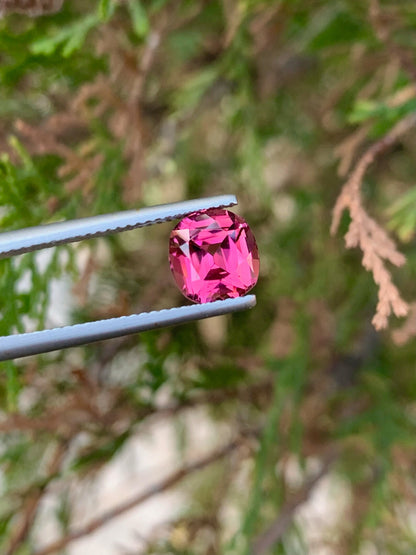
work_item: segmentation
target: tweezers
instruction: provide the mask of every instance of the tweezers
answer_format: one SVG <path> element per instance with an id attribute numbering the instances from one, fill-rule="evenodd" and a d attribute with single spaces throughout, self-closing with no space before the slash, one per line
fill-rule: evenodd
<path id="1" fill-rule="evenodd" d="M 39 354 L 94 342 L 224 314 L 243 310 L 253 307 L 256 303 L 256 298 L 253 294 L 247 296 L 199 304 L 189 305 L 79 324 L 45 330 L 0 337 L 0 362 L 26 356 Z M 238 204 L 234 194 L 211 197 L 155 206 L 147 208 L 60 222 L 8 232 L 0 233 L 0 259 L 59 245 L 112 234 L 133 229 L 179 219 L 190 213 L 211 208 L 224 208 Z"/>

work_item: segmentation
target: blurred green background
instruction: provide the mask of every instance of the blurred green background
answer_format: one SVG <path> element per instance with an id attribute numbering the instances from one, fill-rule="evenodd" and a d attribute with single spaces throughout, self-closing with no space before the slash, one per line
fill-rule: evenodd
<path id="1" fill-rule="evenodd" d="M 11 1 L 0 23 L 0 225 L 3 230 L 227 192 L 238 195 L 238 211 L 255 232 L 261 258 L 261 275 L 255 291 L 258 306 L 250 312 L 0 364 L 0 547 L 2 554 L 92 553 L 70 536 L 75 527 L 86 537 L 92 530 L 82 527 L 104 511 L 87 514 L 83 524 L 77 521 L 74 489 L 93 482 L 138 437 L 151 435 L 154 421 L 167 420 L 175 438 L 174 461 L 179 473 L 165 484 L 158 468 L 140 479 L 143 487 L 176 488 L 182 493 L 173 518 L 127 553 L 191 555 L 325 554 L 411 554 L 416 552 L 416 403 L 415 342 L 416 246 L 415 132 L 410 129 L 390 144 L 368 169 L 361 184 L 362 206 L 396 242 L 407 261 L 400 269 L 381 261 L 410 307 L 407 319 L 390 318 L 388 328 L 377 332 L 371 324 L 378 303 L 378 285 L 362 265 L 361 249 L 346 250 L 343 238 L 351 220 L 346 210 L 337 234 L 330 236 L 331 213 L 348 174 L 365 151 L 416 111 L 416 4 L 409 0 L 209 0 L 67 0 L 53 12 L 33 17 Z M 0 335 L 184 304 L 171 277 L 166 256 L 170 224 L 0 261 Z M 47 519 L 63 542 L 53 546 L 41 509 L 51 494 L 55 501 Z M 101 555 L 126 553 L 121 532 Z M 201 415 L 215 438 L 196 440 Z M 307 519 L 318 503 L 321 516 L 311 529 Z M 95 522 L 98 534 L 105 522 Z M 134 527 L 140 537 L 140 520 Z"/>

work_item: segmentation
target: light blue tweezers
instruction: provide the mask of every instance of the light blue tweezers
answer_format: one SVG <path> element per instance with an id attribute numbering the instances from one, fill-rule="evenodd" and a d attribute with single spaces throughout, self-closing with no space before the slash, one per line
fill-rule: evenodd
<path id="1" fill-rule="evenodd" d="M 248 296 L 201 304 L 191 305 L 132 315 L 28 333 L 0 337 L 0 361 L 38 354 L 149 330 L 243 310 L 253 307 L 256 303 L 256 298 L 253 294 Z M 156 206 L 147 208 L 49 224 L 0 234 L 0 259 L 58 245 L 111 234 L 181 218 L 190 213 L 211 208 L 229 207 L 238 204 L 235 195 L 218 196 Z"/>

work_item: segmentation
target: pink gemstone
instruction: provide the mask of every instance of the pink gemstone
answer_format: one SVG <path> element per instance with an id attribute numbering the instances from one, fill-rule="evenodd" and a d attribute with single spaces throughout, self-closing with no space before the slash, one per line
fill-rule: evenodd
<path id="1" fill-rule="evenodd" d="M 241 296 L 253 288 L 257 281 L 259 272 L 259 257 L 255 238 L 248 225 L 241 217 L 227 210 L 221 209 L 212 209 L 205 211 L 196 212 L 182 219 L 172 231 L 170 236 L 169 253 L 170 266 L 175 280 L 179 288 L 186 297 L 195 302 L 200 303 Z"/>

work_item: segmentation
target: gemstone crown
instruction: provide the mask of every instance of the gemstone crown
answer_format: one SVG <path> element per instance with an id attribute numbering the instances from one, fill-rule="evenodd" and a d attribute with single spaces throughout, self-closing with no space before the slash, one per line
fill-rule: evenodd
<path id="1" fill-rule="evenodd" d="M 169 260 L 172 273 L 175 280 L 182 293 L 189 299 L 198 303 L 210 302 L 244 295 L 256 284 L 259 272 L 259 258 L 257 245 L 253 234 L 245 220 L 231 211 L 223 209 L 211 209 L 193 213 L 183 218 L 171 232 L 169 246 Z"/>

